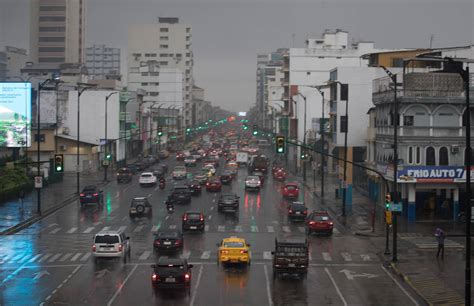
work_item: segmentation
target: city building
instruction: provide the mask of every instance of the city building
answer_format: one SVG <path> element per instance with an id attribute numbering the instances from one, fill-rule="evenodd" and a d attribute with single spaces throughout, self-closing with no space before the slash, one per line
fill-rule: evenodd
<path id="1" fill-rule="evenodd" d="M 6 80 L 17 81 L 21 80 L 21 70 L 25 65 L 28 60 L 27 50 L 10 46 L 5 46 L 6 60 L 6 70 L 7 68 L 6 76 Z"/>
<path id="2" fill-rule="evenodd" d="M 193 98 L 191 106 L 191 125 L 189 126 L 194 126 L 198 125 L 203 122 L 206 121 L 206 108 L 207 106 L 211 106 L 211 102 L 205 100 L 205 91 L 204 89 L 197 86 L 193 86 L 192 95 Z"/>
<path id="3" fill-rule="evenodd" d="M 100 45 L 94 45 L 86 49 L 86 67 L 88 71 L 90 79 L 102 79 L 119 78 L 120 74 L 120 48 L 112 48 L 102 44 Z"/>
<path id="4" fill-rule="evenodd" d="M 85 21 L 87 0 L 67 1 L 69 0 L 31 0 L 30 35 L 30 61 L 41 64 L 46 63 L 83 63 L 85 52 L 85 34 L 86 26 Z"/>
<path id="5" fill-rule="evenodd" d="M 6 52 L 0 52 L 0 81 L 5 81 L 7 78 L 7 56 Z"/>

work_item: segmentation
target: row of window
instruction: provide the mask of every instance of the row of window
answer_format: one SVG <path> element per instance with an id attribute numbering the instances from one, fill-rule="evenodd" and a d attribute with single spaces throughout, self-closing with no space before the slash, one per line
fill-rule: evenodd
<path id="1" fill-rule="evenodd" d="M 425 153 L 425 158 L 424 165 L 431 166 L 436 166 L 436 149 L 433 147 L 429 147 L 423 148 L 416 146 L 417 147 L 409 146 L 407 153 L 408 154 L 407 163 L 411 165 L 419 165 L 423 164 L 421 156 L 424 149 Z M 447 147 L 440 147 L 438 150 L 438 166 L 449 166 L 449 152 Z"/>
<path id="2" fill-rule="evenodd" d="M 65 47 L 40 47 L 38 48 L 39 52 L 65 52 Z"/>
<path id="3" fill-rule="evenodd" d="M 40 42 L 65 42 L 65 37 L 39 37 L 38 40 Z"/>
<path id="4" fill-rule="evenodd" d="M 141 86 L 159 86 L 159 82 L 143 82 L 142 81 Z"/>
<path id="5" fill-rule="evenodd" d="M 65 22 L 66 18 L 65 16 L 39 16 L 39 21 L 42 22 Z"/>
<path id="6" fill-rule="evenodd" d="M 51 26 L 52 27 L 39 27 L 39 32 L 65 32 L 65 27 L 63 26 L 59 26 L 55 27 Z"/>
<path id="7" fill-rule="evenodd" d="M 169 28 L 160 28 L 160 32 L 165 33 L 169 32 Z M 191 29 L 192 28 L 186 28 L 186 33 L 190 33 Z"/>
<path id="8" fill-rule="evenodd" d="M 137 57 L 142 57 L 140 56 L 149 57 L 157 57 L 157 53 L 143 53 L 145 54 L 137 53 L 133 53 L 132 56 Z M 160 53 L 159 56 L 162 57 L 172 57 L 176 56 L 177 58 L 181 58 L 183 54 L 179 53 L 174 54 L 172 53 Z M 186 57 L 191 57 L 191 53 L 186 53 Z M 166 47 L 167 49 L 167 45 L 165 45 Z"/>
<path id="9" fill-rule="evenodd" d="M 63 57 L 39 57 L 39 62 L 42 63 L 56 63 L 65 62 L 65 58 Z"/>
<path id="10" fill-rule="evenodd" d="M 47 6 L 43 5 L 39 7 L 39 10 L 42 11 L 64 11 L 66 10 L 66 6 Z"/>

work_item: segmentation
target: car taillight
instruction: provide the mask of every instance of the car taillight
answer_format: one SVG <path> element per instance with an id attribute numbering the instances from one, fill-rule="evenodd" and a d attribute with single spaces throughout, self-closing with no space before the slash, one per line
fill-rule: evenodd
<path id="1" fill-rule="evenodd" d="M 187 221 L 187 216 L 185 214 L 183 217 L 183 221 Z"/>
<path id="2" fill-rule="evenodd" d="M 152 281 L 158 281 L 160 278 L 157 274 L 153 273 L 152 276 Z"/>
<path id="3" fill-rule="evenodd" d="M 333 222 L 329 222 L 329 225 L 333 225 Z"/>
<path id="4" fill-rule="evenodd" d="M 121 252 L 123 250 L 123 246 L 120 244 L 118 247 L 119 252 Z"/>
<path id="5" fill-rule="evenodd" d="M 286 193 L 288 190 L 288 188 L 285 187 L 284 190 Z"/>
<path id="6" fill-rule="evenodd" d="M 179 245 L 180 243 L 180 241 L 178 239 L 175 243 L 175 245 Z"/>
<path id="7" fill-rule="evenodd" d="M 240 253 L 242 254 L 246 254 L 249 252 L 246 250 L 241 250 Z"/>
<path id="8" fill-rule="evenodd" d="M 185 276 L 184 275 L 186 281 L 189 281 L 191 277 L 192 276 L 188 273 L 186 273 Z"/>
<path id="9" fill-rule="evenodd" d="M 155 243 L 156 245 L 160 245 L 162 243 L 158 240 L 156 240 Z"/>
<path id="10" fill-rule="evenodd" d="M 310 221 L 309 224 L 312 225 L 316 224 L 316 222 L 312 221 Z"/>
<path id="11" fill-rule="evenodd" d="M 96 252 L 96 246 L 94 243 L 92 246 L 92 252 Z"/>
<path id="12" fill-rule="evenodd" d="M 98 193 L 94 193 L 93 196 L 98 196 Z"/>
<path id="13" fill-rule="evenodd" d="M 200 221 L 204 221 L 204 216 L 203 217 L 201 214 Z"/>
<path id="14" fill-rule="evenodd" d="M 303 214 L 306 215 L 307 215 L 308 212 L 307 211 L 303 211 Z"/>
<path id="15" fill-rule="evenodd" d="M 82 197 L 86 195 L 84 193 L 80 193 L 81 198 Z"/>

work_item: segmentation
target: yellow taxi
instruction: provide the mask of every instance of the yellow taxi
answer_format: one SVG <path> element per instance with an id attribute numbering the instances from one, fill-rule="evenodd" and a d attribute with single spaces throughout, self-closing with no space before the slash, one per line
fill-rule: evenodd
<path id="1" fill-rule="evenodd" d="M 250 244 L 246 243 L 245 239 L 233 236 L 228 238 L 224 238 L 221 242 L 217 244 L 218 250 L 218 256 L 217 260 L 218 264 L 225 263 L 244 263 L 250 266 L 251 259 L 250 248 Z"/>

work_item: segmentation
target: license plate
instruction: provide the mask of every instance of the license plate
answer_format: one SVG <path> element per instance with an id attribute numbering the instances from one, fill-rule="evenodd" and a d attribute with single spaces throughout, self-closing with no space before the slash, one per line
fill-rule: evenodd
<path id="1" fill-rule="evenodd" d="M 197 229 L 197 226 L 190 226 L 190 229 Z"/>
<path id="2" fill-rule="evenodd" d="M 87 195 L 86 198 L 91 198 L 92 196 L 91 195 Z"/>
<path id="3" fill-rule="evenodd" d="M 302 213 L 298 211 L 295 213 L 299 215 Z"/>
<path id="4" fill-rule="evenodd" d="M 291 267 L 295 267 L 295 264 L 293 263 L 291 263 L 287 266 Z"/>
<path id="5" fill-rule="evenodd" d="M 176 279 L 173 277 L 169 277 L 164 280 L 168 283 L 172 283 L 176 282 Z"/>
<path id="6" fill-rule="evenodd" d="M 171 245 L 171 242 L 164 242 L 164 245 Z"/>

